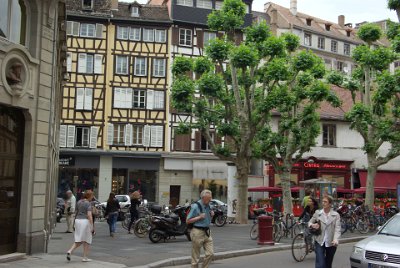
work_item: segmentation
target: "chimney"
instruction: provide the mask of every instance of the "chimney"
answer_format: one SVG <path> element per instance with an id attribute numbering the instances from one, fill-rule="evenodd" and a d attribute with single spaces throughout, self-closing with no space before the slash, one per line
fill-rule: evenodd
<path id="1" fill-rule="evenodd" d="M 111 10 L 118 10 L 118 0 L 111 0 Z"/>
<path id="2" fill-rule="evenodd" d="M 290 0 L 290 11 L 292 15 L 296 16 L 297 14 L 297 0 Z"/>
<path id="3" fill-rule="evenodd" d="M 338 24 L 340 27 L 344 27 L 345 25 L 345 16 L 344 15 L 340 15 L 339 17 L 338 15 Z"/>

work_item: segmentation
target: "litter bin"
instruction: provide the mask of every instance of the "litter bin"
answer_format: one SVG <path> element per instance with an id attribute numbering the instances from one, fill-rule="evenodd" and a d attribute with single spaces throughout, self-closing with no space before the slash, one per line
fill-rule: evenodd
<path id="1" fill-rule="evenodd" d="M 258 217 L 258 222 L 259 234 L 258 245 L 274 245 L 273 236 L 273 228 L 272 223 L 273 217 L 263 215 Z"/>

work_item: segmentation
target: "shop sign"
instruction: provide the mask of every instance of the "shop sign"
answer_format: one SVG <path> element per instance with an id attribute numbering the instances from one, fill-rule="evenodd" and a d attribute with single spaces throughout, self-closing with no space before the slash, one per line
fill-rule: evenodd
<path id="1" fill-rule="evenodd" d="M 73 156 L 61 156 L 59 159 L 59 166 L 74 166 L 75 164 L 75 157 Z"/>
<path id="2" fill-rule="evenodd" d="M 303 163 L 297 163 L 292 166 L 296 167 L 300 167 L 302 166 L 305 168 L 313 168 L 330 169 L 346 169 L 348 168 L 346 164 L 328 163 L 321 163 L 309 162 L 305 162 Z"/>

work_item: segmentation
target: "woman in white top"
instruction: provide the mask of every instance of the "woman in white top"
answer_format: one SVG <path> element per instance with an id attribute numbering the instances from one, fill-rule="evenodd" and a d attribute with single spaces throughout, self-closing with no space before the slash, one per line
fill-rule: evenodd
<path id="1" fill-rule="evenodd" d="M 331 196 L 324 196 L 323 198 L 322 205 L 323 209 L 317 210 L 314 214 L 312 218 L 309 222 L 309 227 L 316 229 L 321 229 L 321 233 L 315 238 L 315 247 L 316 259 L 315 268 L 331 268 L 334 256 L 338 245 L 338 241 L 341 234 L 341 229 L 340 216 L 337 212 L 332 209 L 332 205 L 333 199 Z"/>
<path id="2" fill-rule="evenodd" d="M 75 242 L 68 251 L 66 257 L 69 262 L 71 259 L 71 255 L 75 249 L 82 245 L 83 245 L 83 257 L 82 262 L 88 262 L 92 260 L 88 259 L 89 247 L 92 242 L 92 238 L 94 231 L 93 219 L 92 214 L 92 208 L 91 204 L 89 200 L 92 200 L 93 194 L 91 191 L 86 191 L 83 196 L 83 198 L 77 204 L 76 208 L 75 227 L 74 236 Z"/>

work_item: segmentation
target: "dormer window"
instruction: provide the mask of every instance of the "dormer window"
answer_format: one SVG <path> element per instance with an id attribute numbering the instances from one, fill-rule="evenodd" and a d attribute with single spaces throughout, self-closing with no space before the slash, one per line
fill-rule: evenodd
<path id="1" fill-rule="evenodd" d="M 82 9 L 85 10 L 93 10 L 93 0 L 82 0 Z"/>
<path id="2" fill-rule="evenodd" d="M 325 24 L 325 27 L 326 31 L 330 31 L 331 27 L 331 24 Z"/>
<path id="3" fill-rule="evenodd" d="M 132 6 L 131 9 L 131 16 L 134 17 L 139 17 L 139 7 L 137 6 Z"/>
<path id="4" fill-rule="evenodd" d="M 307 26 L 311 26 L 312 20 L 314 19 L 310 18 L 307 18 L 306 21 Z"/>

